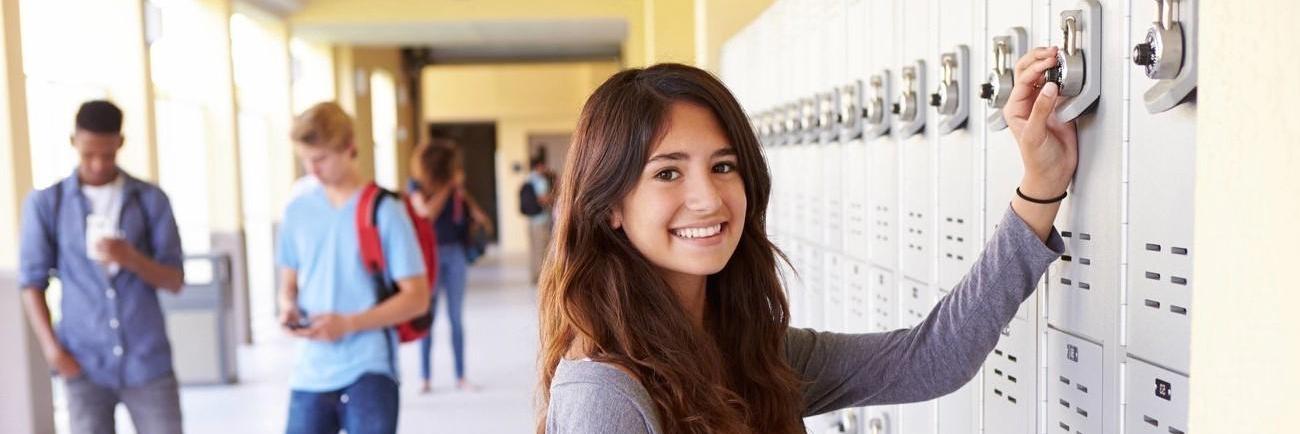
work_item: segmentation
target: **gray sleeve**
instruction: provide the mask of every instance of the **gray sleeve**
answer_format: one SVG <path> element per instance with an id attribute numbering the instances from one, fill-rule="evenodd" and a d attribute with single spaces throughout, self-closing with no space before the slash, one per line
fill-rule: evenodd
<path id="1" fill-rule="evenodd" d="M 843 334 L 791 328 L 786 336 L 786 359 L 805 383 L 802 389 L 805 415 L 813 415 L 849 407 L 926 401 L 951 393 L 972 379 L 997 342 L 1000 332 L 1010 321 L 1023 301 L 1032 294 L 1040 277 L 1065 248 L 1055 228 L 1044 244 L 1012 210 L 1008 209 L 994 235 L 962 281 L 932 309 L 927 318 L 914 327 L 885 333 Z"/>
<path id="2" fill-rule="evenodd" d="M 613 433 L 650 434 L 654 430 L 647 424 L 651 423 L 642 410 L 631 398 L 609 384 L 583 383 L 564 384 L 552 388 L 546 420 L 546 434 L 596 434 Z"/>

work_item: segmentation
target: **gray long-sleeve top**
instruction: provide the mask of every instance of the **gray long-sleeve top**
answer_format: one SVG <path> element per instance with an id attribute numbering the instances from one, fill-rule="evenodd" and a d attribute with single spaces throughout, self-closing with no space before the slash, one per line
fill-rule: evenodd
<path id="1" fill-rule="evenodd" d="M 1045 243 L 1009 208 L 992 238 L 965 278 L 915 327 L 882 333 L 846 334 L 791 328 L 786 335 L 785 349 L 787 361 L 802 380 L 803 415 L 810 416 L 849 407 L 926 401 L 951 393 L 972 379 L 998 340 L 1000 332 L 1014 316 L 1020 304 L 1034 291 L 1037 281 L 1065 247 L 1055 228 Z M 626 373 L 611 365 L 583 360 L 561 360 L 551 385 L 546 431 L 552 434 L 624 433 L 662 434 L 656 409 L 646 389 Z"/>

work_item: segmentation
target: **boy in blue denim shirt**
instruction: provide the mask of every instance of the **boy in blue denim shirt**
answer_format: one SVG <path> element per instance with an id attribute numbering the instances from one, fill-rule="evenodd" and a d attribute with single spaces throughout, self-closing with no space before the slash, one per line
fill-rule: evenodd
<path id="1" fill-rule="evenodd" d="M 350 117 L 335 103 L 321 103 L 297 117 L 292 134 L 297 153 L 308 171 L 319 180 L 319 185 L 308 188 L 287 206 L 277 249 L 277 262 L 281 268 L 280 319 L 290 334 L 303 338 L 298 363 L 290 380 L 291 394 L 287 433 L 337 433 L 342 428 L 350 434 L 395 433 L 398 413 L 398 376 L 395 353 L 398 343 L 389 327 L 424 313 L 429 307 L 429 290 L 425 276 L 426 271 L 414 228 L 401 203 L 390 198 L 379 204 L 376 220 L 386 263 L 386 280 L 397 284 L 398 292 L 379 304 L 373 283 L 361 260 L 355 217 L 360 192 L 366 184 L 355 166 L 356 151 Z"/>
<path id="2" fill-rule="evenodd" d="M 117 167 L 115 159 L 124 142 L 121 132 L 123 113 L 109 101 L 89 101 L 80 107 L 71 141 L 79 156 L 79 165 L 71 175 L 50 187 L 31 193 L 23 206 L 20 252 L 20 286 L 28 320 L 41 345 L 46 359 L 64 380 L 72 433 L 112 433 L 115 427 L 114 412 L 119 401 L 127 407 L 138 433 L 181 433 L 181 414 L 169 343 L 156 289 L 178 292 L 183 285 L 182 252 L 178 231 L 167 196 L 156 186 L 132 177 Z M 62 284 L 61 319 L 56 329 L 51 324 L 45 293 L 52 272 L 56 272 Z"/>

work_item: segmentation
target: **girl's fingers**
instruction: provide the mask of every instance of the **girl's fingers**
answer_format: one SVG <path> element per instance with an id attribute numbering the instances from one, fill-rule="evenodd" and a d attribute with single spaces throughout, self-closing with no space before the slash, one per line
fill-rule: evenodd
<path id="1" fill-rule="evenodd" d="M 1013 70 L 1017 76 L 1018 74 L 1032 64 L 1040 60 L 1048 58 L 1055 58 L 1057 49 L 1056 47 L 1037 47 L 1032 49 L 1018 60 Z"/>

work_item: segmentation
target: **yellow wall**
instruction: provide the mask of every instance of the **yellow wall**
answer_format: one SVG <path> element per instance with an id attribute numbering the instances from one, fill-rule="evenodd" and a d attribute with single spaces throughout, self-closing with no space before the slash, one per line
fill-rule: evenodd
<path id="1" fill-rule="evenodd" d="M 338 46 L 334 52 L 336 90 L 339 102 L 354 119 L 355 138 L 359 153 L 357 163 L 366 178 L 373 179 L 376 165 L 375 160 L 371 105 L 369 87 L 370 74 L 378 69 L 391 73 L 397 83 L 399 96 L 399 105 L 397 111 L 398 128 L 407 130 L 405 137 L 400 136 L 396 142 L 398 161 L 386 162 L 395 165 L 399 174 L 399 182 L 404 184 L 406 177 L 405 158 L 409 155 L 414 142 L 414 129 L 410 124 L 412 105 L 399 95 L 410 87 L 401 66 L 401 55 L 398 48 L 379 48 Z M 365 81 L 358 86 L 358 79 Z"/>
<path id="2" fill-rule="evenodd" d="M 752 22 L 773 3 L 773 0 L 702 0 L 697 7 L 696 55 L 695 65 L 715 73 L 719 72 L 719 58 L 722 46 L 726 41 Z"/>
<path id="3" fill-rule="evenodd" d="M 1300 399 L 1293 391 L 1300 388 L 1300 300 L 1300 286 L 1294 277 L 1300 234 L 1295 228 L 1300 218 L 1300 186 L 1295 177 L 1300 158 L 1300 125 L 1295 122 L 1294 98 L 1300 94 L 1300 85 L 1291 74 L 1300 68 L 1300 57 L 1278 54 L 1296 50 L 1290 32 L 1300 17 L 1300 9 L 1281 5 L 1243 7 L 1233 2 L 1201 2 L 1199 15 L 1201 28 L 1198 103 L 1196 213 L 1196 311 L 1192 319 L 1191 371 L 1192 381 L 1190 430 L 1202 433 L 1295 433 L 1294 418 Z M 1239 41 L 1284 41 L 1285 49 L 1271 44 L 1243 44 Z"/>
<path id="4" fill-rule="evenodd" d="M 423 119 L 427 122 L 495 121 L 497 130 L 497 158 L 496 177 L 500 223 L 501 250 L 511 253 L 527 252 L 527 222 L 518 212 L 518 199 L 514 193 L 527 173 L 513 173 L 513 165 L 527 166 L 527 138 L 530 134 L 571 132 L 575 126 L 579 112 L 588 95 L 608 77 L 618 71 L 619 65 L 613 62 L 432 66 L 423 70 Z"/>

